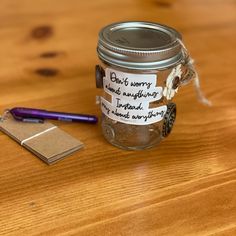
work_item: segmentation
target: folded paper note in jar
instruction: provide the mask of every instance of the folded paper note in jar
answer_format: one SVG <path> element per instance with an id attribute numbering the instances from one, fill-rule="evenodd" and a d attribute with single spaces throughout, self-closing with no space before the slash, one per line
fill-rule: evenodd
<path id="1" fill-rule="evenodd" d="M 96 84 L 98 88 L 103 88 L 103 95 L 100 100 L 102 115 L 102 128 L 104 136 L 109 142 L 118 147 L 132 150 L 149 148 L 157 144 L 171 132 L 176 116 L 176 105 L 172 101 L 180 85 L 185 84 L 197 75 L 187 51 L 182 41 L 181 35 L 174 29 L 167 26 L 148 22 L 119 22 L 105 27 L 100 31 L 97 50 L 101 63 L 96 66 Z"/>

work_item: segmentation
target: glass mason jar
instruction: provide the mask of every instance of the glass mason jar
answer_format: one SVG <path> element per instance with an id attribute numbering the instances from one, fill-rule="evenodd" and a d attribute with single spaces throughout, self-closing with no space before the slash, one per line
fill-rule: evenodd
<path id="1" fill-rule="evenodd" d="M 175 30 L 167 26 L 148 22 L 122 22 L 109 25 L 100 30 L 97 50 L 101 63 L 96 66 L 96 86 L 103 89 L 103 94 L 100 99 L 102 114 L 102 129 L 104 136 L 108 142 L 120 148 L 133 150 L 149 148 L 157 144 L 171 132 L 176 116 L 176 105 L 171 101 L 180 85 L 191 77 L 187 65 L 188 56 L 184 53 L 181 41 L 181 35 Z"/>

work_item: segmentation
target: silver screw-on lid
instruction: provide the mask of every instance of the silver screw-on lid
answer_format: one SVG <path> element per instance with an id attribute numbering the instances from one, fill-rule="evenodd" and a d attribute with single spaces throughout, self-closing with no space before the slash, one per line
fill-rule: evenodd
<path id="1" fill-rule="evenodd" d="M 178 64 L 183 58 L 181 47 L 177 39 L 181 39 L 181 35 L 175 30 L 167 26 L 149 22 L 119 22 L 107 26 L 102 29 L 99 34 L 99 38 L 97 50 L 99 58 L 109 64 L 131 69 L 143 70 L 150 69 L 164 69 Z"/>

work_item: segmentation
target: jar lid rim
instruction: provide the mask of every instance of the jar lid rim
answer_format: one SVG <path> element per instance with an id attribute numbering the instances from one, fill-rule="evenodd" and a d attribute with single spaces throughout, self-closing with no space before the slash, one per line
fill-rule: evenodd
<path id="1" fill-rule="evenodd" d="M 129 52 L 138 53 L 142 52 L 145 53 L 155 53 L 162 52 L 174 46 L 177 42 L 177 38 L 182 39 L 181 34 L 174 29 L 168 26 L 151 22 L 139 21 L 129 21 L 125 22 L 119 22 L 108 25 L 100 30 L 99 35 L 99 43 L 106 47 L 119 51 L 122 50 Z M 153 38 L 150 46 L 150 42 L 152 39 L 148 38 L 145 43 L 149 45 L 142 45 L 141 47 L 135 46 L 140 43 L 141 43 L 146 39 L 142 38 L 135 38 L 135 41 L 129 42 L 125 36 L 128 37 L 132 34 L 135 36 L 142 33 L 146 34 L 147 37 L 155 36 L 160 38 Z M 165 39 L 161 38 L 160 36 L 165 36 Z M 156 39 L 160 39 L 155 42 Z M 157 45 L 161 43 L 163 45 Z M 152 33 L 152 35 L 149 34 Z"/>
<path id="2" fill-rule="evenodd" d="M 171 63 L 167 67 L 175 63 L 174 61 L 181 52 L 181 46 L 178 41 L 178 39 L 182 39 L 181 34 L 174 29 L 168 26 L 151 22 L 137 21 L 129 21 L 127 22 L 120 22 L 111 24 L 101 29 L 99 33 L 98 48 L 98 55 L 111 64 L 115 61 L 119 64 L 119 60 L 122 66 L 129 68 L 133 65 L 144 67 L 150 63 L 158 69 L 158 62 L 160 61 L 163 68 L 163 61 Z M 178 60 L 179 62 L 179 55 Z"/>

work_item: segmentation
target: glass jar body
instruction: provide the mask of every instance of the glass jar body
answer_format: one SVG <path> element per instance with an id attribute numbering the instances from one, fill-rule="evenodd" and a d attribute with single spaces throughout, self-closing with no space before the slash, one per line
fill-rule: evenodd
<path id="1" fill-rule="evenodd" d="M 150 148 L 158 144 L 164 138 L 166 134 L 166 130 L 162 131 L 166 128 L 166 120 L 164 115 L 161 120 L 157 122 L 151 123 L 145 123 L 145 121 L 140 125 L 130 123 L 126 123 L 116 119 L 114 119 L 105 113 L 103 111 L 101 120 L 102 124 L 102 131 L 105 138 L 108 142 L 118 147 L 123 149 L 134 150 L 140 150 Z M 137 75 L 137 82 L 139 82 L 139 76 L 143 75 L 142 80 L 144 83 L 145 79 L 145 75 L 155 75 L 156 77 L 155 86 L 163 89 L 166 85 L 166 80 L 168 76 L 171 72 L 173 68 L 167 68 L 163 70 L 140 70 L 128 69 L 112 65 L 102 62 L 101 67 L 104 71 L 104 77 L 109 76 L 106 73 L 107 69 L 130 74 Z M 160 107 L 168 107 L 171 102 L 161 95 L 158 100 L 152 101 L 148 103 L 148 109 L 154 109 Z M 104 87 L 105 85 L 103 84 L 103 93 L 102 98 L 111 103 L 113 99 L 111 93 L 107 93 L 107 91 Z M 142 90 L 142 88 L 139 89 Z"/>

